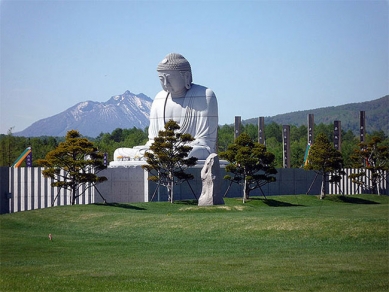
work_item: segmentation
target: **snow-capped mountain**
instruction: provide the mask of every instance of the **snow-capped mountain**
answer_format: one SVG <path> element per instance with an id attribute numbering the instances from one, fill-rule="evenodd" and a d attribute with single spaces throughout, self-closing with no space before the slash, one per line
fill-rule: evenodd
<path id="1" fill-rule="evenodd" d="M 24 130 L 14 134 L 17 136 L 33 137 L 42 136 L 65 136 L 68 131 L 73 129 L 79 131 L 82 135 L 90 137 L 96 137 L 101 133 L 110 133 L 117 128 L 132 128 L 134 127 L 142 129 L 146 128 L 149 124 L 149 117 L 152 99 L 144 94 L 133 94 L 129 90 L 120 95 L 112 96 L 108 101 L 104 102 L 85 101 L 81 102 L 66 110 L 56 115 L 37 121 Z"/>

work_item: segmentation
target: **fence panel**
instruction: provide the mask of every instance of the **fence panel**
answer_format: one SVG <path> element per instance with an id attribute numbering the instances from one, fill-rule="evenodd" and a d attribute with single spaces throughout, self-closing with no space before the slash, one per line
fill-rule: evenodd
<path id="1" fill-rule="evenodd" d="M 9 207 L 7 209 L 10 213 L 45 208 L 53 206 L 71 205 L 71 191 L 66 189 L 54 187 L 50 186 L 53 180 L 49 178 L 45 178 L 42 174 L 43 167 L 19 167 L 17 168 L 8 168 L 9 179 L 8 182 L 2 182 L 4 185 L 8 183 L 8 192 L 10 193 L 10 197 L 8 200 Z M 76 204 L 87 204 L 94 203 L 94 188 L 85 189 L 90 185 L 80 187 L 80 192 L 85 191 L 83 195 L 76 200 Z"/>

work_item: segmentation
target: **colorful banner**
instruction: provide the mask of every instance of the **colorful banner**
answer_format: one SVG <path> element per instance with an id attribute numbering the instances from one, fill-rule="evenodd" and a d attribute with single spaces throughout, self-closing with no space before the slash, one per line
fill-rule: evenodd
<path id="1" fill-rule="evenodd" d="M 32 152 L 31 147 L 27 147 L 23 152 L 15 161 L 12 166 L 13 167 L 20 167 L 20 166 L 26 158 L 30 155 L 29 161 L 26 162 L 26 165 L 29 167 L 33 166 L 32 165 Z"/>

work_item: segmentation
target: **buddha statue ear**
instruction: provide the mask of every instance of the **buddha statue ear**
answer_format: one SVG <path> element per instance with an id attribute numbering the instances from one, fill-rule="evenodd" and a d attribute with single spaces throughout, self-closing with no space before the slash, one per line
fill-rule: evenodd
<path id="1" fill-rule="evenodd" d="M 185 88 L 189 90 L 191 88 L 192 78 L 191 73 L 192 72 L 186 71 L 184 75 L 185 84 Z"/>

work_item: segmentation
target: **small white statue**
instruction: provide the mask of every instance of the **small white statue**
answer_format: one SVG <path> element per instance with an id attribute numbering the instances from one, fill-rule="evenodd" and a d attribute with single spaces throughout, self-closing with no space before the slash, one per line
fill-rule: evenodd
<path id="1" fill-rule="evenodd" d="M 176 121 L 180 127 L 179 132 L 191 134 L 195 140 L 190 143 L 193 148 L 189 156 L 197 157 L 200 160 L 205 160 L 210 154 L 216 152 L 217 131 L 218 123 L 218 108 L 216 96 L 212 90 L 203 86 L 197 85 L 192 83 L 192 73 L 190 64 L 182 55 L 175 53 L 170 53 L 158 65 L 157 70 L 163 90 L 158 93 L 153 101 L 150 113 L 149 140 L 145 145 L 132 148 L 120 148 L 115 150 L 114 155 L 114 161 L 127 160 L 132 160 L 136 157 L 142 160 L 145 152 L 153 142 L 159 131 L 164 129 L 165 123 L 170 120 Z"/>
<path id="2" fill-rule="evenodd" d="M 219 159 L 217 153 L 211 153 L 205 161 L 204 165 L 201 171 L 202 191 L 200 197 L 198 201 L 198 206 L 207 206 L 224 204 L 224 202 L 221 190 L 221 176 Z"/>

